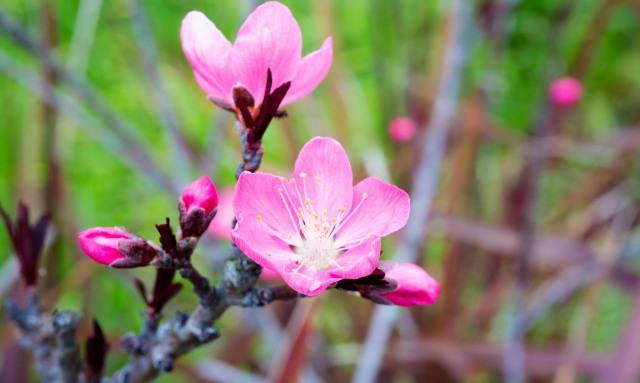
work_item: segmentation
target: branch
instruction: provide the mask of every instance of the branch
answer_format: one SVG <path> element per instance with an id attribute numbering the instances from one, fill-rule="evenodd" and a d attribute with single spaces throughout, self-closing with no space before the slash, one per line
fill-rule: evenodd
<path id="1" fill-rule="evenodd" d="M 76 341 L 76 330 L 79 320 L 77 314 L 69 311 L 55 312 L 51 315 L 43 314 L 38 302 L 38 296 L 34 293 L 29 298 L 24 308 L 20 308 L 16 302 L 9 300 L 6 305 L 6 309 L 10 317 L 20 328 L 24 335 L 22 343 L 24 347 L 30 350 L 35 359 L 36 369 L 44 382 L 75 382 L 79 380 L 82 364 L 80 358 L 78 345 Z"/>
<path id="2" fill-rule="evenodd" d="M 197 308 L 189 315 L 181 315 L 171 323 L 160 327 L 152 345 L 140 355 L 133 355 L 129 364 L 120 370 L 111 378 L 104 380 L 104 382 L 113 383 L 138 382 L 152 379 L 162 372 L 168 372 L 172 370 L 177 358 L 197 347 L 205 344 L 217 338 L 219 334 L 218 330 L 212 327 L 215 321 L 231 306 L 253 307 L 263 306 L 276 300 L 286 300 L 295 298 L 300 296 L 287 286 L 254 288 L 260 271 L 259 267 L 243 255 L 235 254 L 228 259 L 223 279 L 206 297 L 200 297 L 201 301 Z M 239 251 L 233 245 L 233 251 Z"/>
<path id="3" fill-rule="evenodd" d="M 133 347 L 132 357 L 129 363 L 111 378 L 103 380 L 108 383 L 133 383 L 152 379 L 161 373 L 171 371 L 177 358 L 197 347 L 219 338 L 219 331 L 213 327 L 216 320 L 231 306 L 252 307 L 259 307 L 277 300 L 286 300 L 296 298 L 298 294 L 286 286 L 280 287 L 254 287 L 263 268 L 245 256 L 232 242 L 229 256 L 225 263 L 223 278 L 216 286 L 210 288 L 208 280 L 199 273 L 191 264 L 189 258 L 198 242 L 196 237 L 181 238 L 177 243 L 176 249 L 184 253 L 182 259 L 188 262 L 181 266 L 181 275 L 191 282 L 200 300 L 198 307 L 189 314 L 179 314 L 173 322 L 151 330 L 156 336 L 147 336 L 150 344 L 143 349 Z M 240 125 L 240 132 L 243 150 L 243 157 L 238 167 L 237 176 L 244 171 L 256 171 L 261 163 L 263 151 L 260 145 L 247 145 L 248 130 Z M 171 235 L 165 231 L 170 229 L 167 221 L 167 225 L 159 225 L 158 229 L 165 238 Z"/>

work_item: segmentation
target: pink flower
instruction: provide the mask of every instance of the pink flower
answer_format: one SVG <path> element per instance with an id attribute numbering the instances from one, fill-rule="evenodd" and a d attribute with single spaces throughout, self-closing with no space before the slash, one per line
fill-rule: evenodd
<path id="1" fill-rule="evenodd" d="M 234 106 L 233 88 L 239 85 L 247 89 L 252 96 L 256 105 L 260 105 L 264 97 L 268 68 L 273 73 L 273 89 L 291 80 L 291 87 L 282 102 L 281 107 L 294 102 L 310 93 L 325 77 L 332 63 L 332 40 L 329 36 L 318 50 L 302 57 L 302 43 L 301 32 L 298 24 L 287 7 L 279 2 L 266 2 L 251 13 L 239 30 L 236 40 L 232 45 L 210 20 L 203 13 L 196 11 L 189 12 L 182 22 L 181 37 L 183 50 L 194 71 L 196 81 L 209 98 L 220 105 Z"/>
<path id="2" fill-rule="evenodd" d="M 397 117 L 392 120 L 389 125 L 389 135 L 392 140 L 396 142 L 405 142 L 410 140 L 414 138 L 417 132 L 416 123 L 412 119 L 405 117 Z"/>
<path id="3" fill-rule="evenodd" d="M 330 138 L 316 137 L 305 144 L 298 156 L 292 178 L 288 179 L 265 173 L 242 173 L 237 184 L 233 208 L 238 222 L 232 233 L 233 242 L 249 257 L 262 266 L 276 271 L 290 287 L 302 294 L 317 295 L 330 285 L 342 279 L 356 279 L 370 274 L 376 267 L 380 254 L 380 238 L 398 230 L 406 224 L 410 208 L 409 196 L 402 190 L 373 177 L 367 178 L 353 186 L 352 171 L 346 152 L 338 142 Z"/>
<path id="4" fill-rule="evenodd" d="M 269 282 L 273 281 L 280 280 L 280 275 L 277 271 L 264 267 L 263 268 L 260 277 L 261 280 Z"/>
<path id="5" fill-rule="evenodd" d="M 388 293 L 381 294 L 381 297 L 391 302 L 392 304 L 402 306 L 425 305 L 430 305 L 436 302 L 440 291 L 440 284 L 418 265 L 410 263 L 398 263 L 387 261 L 382 261 L 379 266 L 385 273 L 385 280 L 395 281 L 397 285 L 396 289 Z"/>
<path id="6" fill-rule="evenodd" d="M 123 228 L 117 227 L 94 227 L 81 232 L 78 236 L 79 245 L 85 254 L 99 263 L 115 267 L 133 267 L 147 264 L 154 257 L 158 250 L 154 248 L 141 238 L 134 235 Z"/>
<path id="7" fill-rule="evenodd" d="M 205 217 L 206 216 L 210 215 L 218 205 L 218 197 L 216 189 L 211 179 L 207 176 L 203 176 L 190 184 L 183 191 L 180 198 L 180 201 L 183 205 L 187 214 L 191 213 L 194 209 L 203 209 Z"/>
<path id="8" fill-rule="evenodd" d="M 224 189 L 220 194 L 218 210 L 215 216 L 211 222 L 208 229 L 209 234 L 216 238 L 226 240 L 231 240 L 231 231 L 234 218 L 233 205 L 234 193 L 232 189 Z"/>
<path id="9" fill-rule="evenodd" d="M 568 107 L 575 105 L 580 101 L 583 93 L 582 85 L 579 80 L 572 77 L 561 77 L 552 82 L 549 88 L 548 92 L 551 102 L 559 106 Z"/>

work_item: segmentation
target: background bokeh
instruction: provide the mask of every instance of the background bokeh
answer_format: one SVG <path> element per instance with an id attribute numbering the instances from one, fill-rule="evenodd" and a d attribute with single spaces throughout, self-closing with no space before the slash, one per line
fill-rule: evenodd
<path id="1" fill-rule="evenodd" d="M 606 270 L 571 290 L 526 333 L 526 344 L 536 358 L 526 370 L 532 381 L 575 381 L 562 372 L 573 367 L 580 381 L 598 381 L 608 369 L 626 368 L 625 355 L 636 356 L 640 347 L 638 287 L 638 198 L 640 190 L 637 155 L 640 144 L 640 4 L 634 0 L 551 0 L 517 1 L 477 0 L 466 34 L 468 52 L 458 109 L 451 127 L 437 195 L 420 263 L 442 283 L 443 295 L 435 306 L 404 310 L 388 347 L 380 381 L 501 381 L 501 345 L 505 341 L 522 204 L 519 186 L 526 181 L 525 150 L 544 144 L 550 148 L 535 207 L 536 241 L 527 301 L 535 302 L 552 280 L 558 284 L 594 264 Z M 232 187 L 240 150 L 231 115 L 211 105 L 196 84 L 180 46 L 179 30 L 182 17 L 192 8 L 204 12 L 231 40 L 246 16 L 259 1 L 3 0 L 0 9 L 44 44 L 50 45 L 60 63 L 95 91 L 135 140 L 129 149 L 113 138 L 113 125 L 85 98 L 75 97 L 73 87 L 63 79 L 51 77 L 43 62 L 0 33 L 0 204 L 12 214 L 19 199 L 36 211 L 53 210 L 55 229 L 43 263 L 42 290 L 48 307 L 71 308 L 83 313 L 82 337 L 88 333 L 91 316 L 99 319 L 112 344 L 109 372 L 126 361 L 116 344 L 123 333 L 140 329 L 143 306 L 131 282 L 134 275 L 150 281 L 152 270 L 120 271 L 94 265 L 80 253 L 74 235 L 86 227 L 123 225 L 138 234 L 156 239 L 154 224 L 176 216 L 177 190 L 200 175 L 209 174 L 220 188 Z M 371 175 L 389 179 L 409 191 L 416 181 L 410 177 L 418 160 L 443 69 L 443 56 L 450 39 L 451 23 L 448 0 L 284 1 L 302 26 L 304 54 L 318 48 L 326 35 L 334 36 L 334 62 L 328 77 L 310 96 L 287 108 L 288 118 L 274 122 L 265 136 L 263 170 L 287 175 L 299 148 L 313 135 L 336 136 L 348 151 L 358 179 Z M 276 304 L 264 310 L 232 310 L 220 321 L 222 339 L 183 358 L 175 373 L 159 381 L 238 381 L 270 376 L 282 363 L 300 367 L 305 381 L 348 381 L 353 373 L 375 304 L 331 290 L 318 299 Z M 560 76 L 573 76 L 583 84 L 584 95 L 575 107 L 557 107 L 547 101 L 548 84 Z M 4 296 L 21 287 L 9 257 L 12 251 L 6 232 L 0 229 L 1 292 Z M 227 244 L 209 237 L 196 255 L 198 264 L 215 280 Z M 410 116 L 418 125 L 418 134 L 407 143 L 395 143 L 388 136 L 388 124 L 396 116 Z M 149 153 L 152 165 L 170 181 L 162 186 L 130 159 L 131 150 Z M 197 301 L 186 288 L 165 312 L 190 309 Z M 17 333 L 3 315 L 0 321 L 5 358 Z M 302 343 L 311 349 L 302 363 L 293 363 L 287 350 Z M 178 144 L 168 131 L 167 110 L 173 115 L 182 138 Z M 535 140 L 534 131 L 542 119 L 551 126 L 549 138 Z M 392 257 L 398 237 L 385 238 L 383 258 Z M 148 23 L 133 18 L 132 4 L 139 4 Z M 64 101 L 64 107 L 50 107 L 39 95 Z M 158 70 L 160 81 L 149 77 L 150 67 Z M 168 102 L 159 110 L 156 98 L 165 96 Z M 144 48 L 153 56 L 150 64 L 143 61 Z M 625 337 L 639 341 L 628 346 Z"/>

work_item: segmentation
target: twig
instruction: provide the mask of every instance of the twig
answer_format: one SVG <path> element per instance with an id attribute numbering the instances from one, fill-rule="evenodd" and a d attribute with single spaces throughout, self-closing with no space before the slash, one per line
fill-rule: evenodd
<path id="1" fill-rule="evenodd" d="M 432 205 L 445 152 L 447 134 L 456 110 L 462 77 L 462 70 L 466 61 L 469 39 L 468 33 L 472 3 L 467 0 L 455 0 L 450 3 L 451 20 L 453 27 L 453 33 L 445 56 L 444 69 L 433 111 L 432 117 L 427 128 L 427 134 L 423 143 L 422 157 L 414 176 L 414 184 L 412 192 L 412 213 L 403 234 L 401 245 L 398 249 L 396 259 L 405 262 L 414 259 L 424 236 L 424 227 Z M 382 359 L 398 309 L 394 307 L 381 307 L 376 307 L 353 380 L 356 383 L 366 383 L 374 381 L 379 371 Z"/>
<path id="2" fill-rule="evenodd" d="M 214 287 L 209 287 L 208 281 L 192 267 L 187 267 L 185 275 L 194 285 L 194 289 L 200 300 L 198 307 L 190 314 L 179 314 L 176 320 L 162 326 L 158 329 L 151 345 L 140 353 L 133 353 L 130 362 L 104 382 L 111 383 L 131 383 L 149 380 L 161 373 L 171 371 L 177 358 L 197 347 L 216 339 L 220 334 L 212 325 L 230 306 L 257 307 L 270 303 L 275 300 L 286 300 L 295 298 L 300 295 L 286 286 L 255 288 L 256 283 L 261 271 L 261 267 L 242 253 L 233 243 L 226 263 L 222 281 Z M 263 151 L 261 146 L 251 146 L 246 144 L 247 137 L 246 130 L 240 130 L 244 154 L 237 171 L 238 176 L 243 171 L 255 172 L 261 163 Z M 190 238 L 180 238 L 181 242 Z M 189 254 L 194 249 L 188 249 Z M 192 242 L 194 246 L 198 242 Z"/>
<path id="3" fill-rule="evenodd" d="M 80 358 L 79 347 L 76 341 L 76 331 L 79 321 L 79 315 L 70 311 L 61 311 L 53 314 L 52 320 L 55 334 L 56 348 L 55 356 L 58 367 L 60 382 L 71 383 L 79 381 L 79 372 L 81 371 L 82 363 Z"/>
<path id="4" fill-rule="evenodd" d="M 78 381 L 81 365 L 75 331 L 77 327 L 79 319 L 76 313 L 68 311 L 55 312 L 51 315 L 44 314 L 39 306 L 37 294 L 32 294 L 28 300 L 24 308 L 20 308 L 17 303 L 11 300 L 6 304 L 6 309 L 9 316 L 21 329 L 24 335 L 22 344 L 30 350 L 35 360 L 37 370 L 44 382 L 65 383 Z"/>

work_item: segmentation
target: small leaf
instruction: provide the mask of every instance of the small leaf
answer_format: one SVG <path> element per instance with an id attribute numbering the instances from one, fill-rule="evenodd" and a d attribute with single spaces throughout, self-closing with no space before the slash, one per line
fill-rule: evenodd
<path id="1" fill-rule="evenodd" d="M 163 224 L 159 224 L 155 225 L 157 230 L 160 235 L 159 241 L 160 241 L 163 250 L 169 255 L 174 256 L 177 254 L 177 240 L 170 225 L 170 219 L 166 217 L 166 222 Z"/>
<path id="2" fill-rule="evenodd" d="M 146 287 L 142 281 L 138 278 L 134 278 L 133 282 L 137 290 L 140 294 L 143 300 L 148 307 L 149 305 L 149 301 L 147 296 Z"/>
<path id="3" fill-rule="evenodd" d="M 102 330 L 97 320 L 93 319 L 93 334 L 87 340 L 85 345 L 86 361 L 85 371 L 87 376 L 87 380 L 91 382 L 99 382 L 103 372 L 107 355 L 109 348 L 109 344 L 107 343 Z"/>

